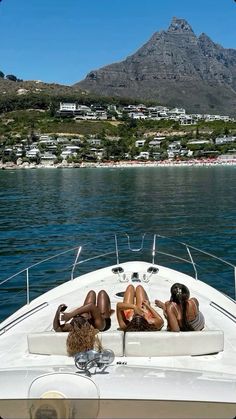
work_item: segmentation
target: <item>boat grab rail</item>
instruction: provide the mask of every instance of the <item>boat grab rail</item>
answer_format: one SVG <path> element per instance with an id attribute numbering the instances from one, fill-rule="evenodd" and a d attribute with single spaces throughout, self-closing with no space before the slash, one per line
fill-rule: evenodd
<path id="1" fill-rule="evenodd" d="M 212 301 L 210 304 L 211 308 L 212 307 L 223 314 L 235 323 L 236 323 L 236 316 L 231 313 L 227 310 L 218 304 Z M 234 301 L 233 301 L 234 303 L 236 302 Z"/>
<path id="2" fill-rule="evenodd" d="M 113 251 L 111 252 L 109 252 L 97 255 L 98 256 L 94 256 L 90 258 L 84 259 L 78 262 L 75 262 L 77 263 L 72 266 L 76 265 L 74 266 L 76 266 L 87 262 L 93 260 L 101 258 L 107 256 L 109 256 L 116 253 Z"/>
<path id="3" fill-rule="evenodd" d="M 76 258 L 74 264 L 69 266 L 70 269 L 72 266 L 72 271 L 71 275 L 73 275 L 75 267 L 75 263 L 77 260 L 81 251 L 82 247 L 81 246 L 77 246 L 52 256 L 50 256 L 40 261 L 33 264 L 28 267 L 21 270 L 7 278 L 1 281 L 0 282 L 0 286 L 4 284 L 5 284 L 11 280 L 24 273 L 26 273 L 26 300 L 28 305 L 30 302 L 30 289 L 29 272 L 31 269 L 44 263 L 50 260 L 52 260 L 66 254 L 74 251 L 77 250 L 77 253 Z"/>
<path id="4" fill-rule="evenodd" d="M 4 334 L 7 331 L 13 327 L 20 322 L 24 320 L 28 317 L 44 308 L 48 306 L 48 302 L 44 302 L 33 308 L 25 313 L 24 313 L 8 323 L 4 326 L 5 327 L 0 328 L 0 335 Z"/>
<path id="5" fill-rule="evenodd" d="M 50 257 L 44 259 L 38 262 L 33 264 L 28 267 L 21 270 L 7 278 L 1 281 L 0 282 L 0 286 L 10 281 L 10 280 L 15 278 L 23 273 L 26 273 L 26 303 L 29 304 L 30 302 L 30 286 L 29 273 L 30 269 L 31 269 L 44 263 L 48 261 L 56 258 L 70 252 L 77 250 L 75 261 L 71 266 L 71 263 L 68 267 L 68 269 L 72 269 L 71 274 L 71 278 L 69 279 L 73 280 L 74 278 L 74 273 L 75 267 L 84 263 L 107 256 L 114 255 L 115 251 L 105 253 L 82 260 L 78 261 L 82 248 L 82 246 L 78 246 L 59 253 Z"/>
<path id="6" fill-rule="evenodd" d="M 204 251 L 180 241 L 166 236 L 155 233 L 151 235 L 153 238 L 151 252 L 152 260 L 152 264 L 155 264 L 155 258 L 157 254 L 161 254 L 184 262 L 192 265 L 195 273 L 195 279 L 198 279 L 197 270 L 198 265 L 194 262 L 190 249 L 207 256 L 215 259 L 229 266 L 234 269 L 234 277 L 235 281 L 234 286 L 235 294 L 236 292 L 236 267 L 231 263 L 219 257 L 208 252 Z M 82 249 L 82 246 L 77 246 L 70 249 L 48 257 L 41 261 L 37 262 L 22 270 L 9 277 L 4 280 L 0 281 L 0 286 L 4 284 L 23 273 L 26 273 L 26 294 L 27 304 L 31 303 L 30 302 L 30 291 L 29 270 L 43 263 L 61 256 L 73 251 L 77 250 L 76 257 L 74 263 L 69 265 L 68 268 L 72 268 L 71 275 L 71 280 L 75 279 L 74 278 L 74 271 L 77 266 L 93 260 L 102 258 L 107 256 L 116 255 L 116 260 L 117 266 L 120 262 L 118 242 L 118 234 L 115 235 L 115 247 L 114 251 L 107 252 L 87 258 L 83 260 L 79 260 Z M 181 245 L 185 247 L 189 256 L 189 260 L 178 256 L 176 254 L 161 252 L 157 247 L 157 243 L 158 239 L 166 239 L 173 242 Z M 132 252 L 141 252 L 144 248 L 144 239 L 147 233 L 142 234 L 141 246 L 139 248 L 131 247 L 129 234 L 125 233 L 122 233 L 123 238 L 126 237 L 128 245 L 128 250 Z M 83 247 L 84 249 L 87 245 L 86 243 Z M 119 235 L 121 236 L 121 232 Z"/>
<path id="7" fill-rule="evenodd" d="M 190 248 L 197 251 L 198 252 L 202 253 L 208 256 L 210 256 L 214 259 L 216 259 L 226 264 L 227 265 L 231 266 L 232 268 L 236 268 L 236 267 L 233 263 L 226 261 L 228 260 L 223 259 L 218 256 L 214 255 L 211 253 L 207 252 L 204 250 L 199 249 L 196 247 L 192 246 L 188 244 L 172 238 L 172 237 L 165 236 L 158 234 L 155 235 L 163 239 L 167 239 L 175 242 L 176 243 L 181 244 L 187 248 Z"/>
<path id="8" fill-rule="evenodd" d="M 157 234 L 156 236 L 160 238 L 168 239 L 169 240 L 177 243 L 180 244 L 184 245 L 186 248 L 190 248 L 199 252 L 203 254 L 207 255 L 224 263 L 234 268 L 236 268 L 236 266 L 233 264 L 215 255 L 205 251 L 201 250 L 198 248 L 177 240 L 169 237 L 167 236 Z"/>
<path id="9" fill-rule="evenodd" d="M 229 262 L 215 255 L 205 251 L 201 250 L 198 248 L 164 235 L 156 234 L 153 235 L 152 256 L 152 264 L 155 264 L 155 255 L 160 254 L 171 257 L 178 260 L 188 263 L 192 265 L 195 273 L 195 278 L 197 281 L 198 277 L 197 267 L 200 267 L 200 265 L 196 264 L 193 259 L 192 253 L 191 253 L 190 249 L 197 251 L 197 252 L 210 257 L 217 260 L 222 263 L 229 266 L 234 269 L 234 286 L 235 300 L 236 298 L 236 266 Z M 162 252 L 157 249 L 157 238 L 166 239 L 173 242 L 181 245 L 185 247 L 189 256 L 189 260 L 180 257 L 169 253 Z M 122 236 L 127 238 L 128 250 L 132 252 L 139 252 L 143 250 L 144 246 L 144 239 L 147 233 L 142 233 L 141 243 L 140 247 L 135 248 L 131 246 L 129 233 L 123 233 Z M 115 234 L 115 249 L 117 265 L 120 263 L 118 241 L 118 234 Z M 111 252 L 100 255 L 81 261 L 75 263 L 75 266 L 85 262 L 91 261 L 91 260 L 105 256 L 113 254 L 115 252 Z"/>
<path id="10" fill-rule="evenodd" d="M 5 283 L 24 272 L 28 271 L 32 268 L 41 264 L 47 261 L 51 260 L 60 256 L 78 249 L 81 247 L 82 248 L 81 246 L 77 246 L 77 247 L 72 248 L 68 250 L 61 252 L 55 255 L 51 256 L 33 264 L 28 267 L 23 269 L 24 270 L 19 271 L 16 273 L 7 278 L 6 279 L 1 281 L 0 284 L 1 285 Z"/>
<path id="11" fill-rule="evenodd" d="M 195 273 L 195 279 L 199 279 L 197 277 L 197 273 L 196 266 L 197 266 L 193 260 L 190 250 L 191 249 L 197 251 L 197 252 L 210 257 L 219 261 L 224 264 L 229 266 L 234 269 L 234 297 L 236 301 L 236 266 L 233 264 L 217 256 L 206 251 L 203 251 L 198 248 L 172 238 L 162 235 L 158 234 L 154 234 L 154 241 L 156 241 L 156 237 L 157 237 L 169 240 L 182 245 L 186 247 L 187 250 L 191 260 Z"/>

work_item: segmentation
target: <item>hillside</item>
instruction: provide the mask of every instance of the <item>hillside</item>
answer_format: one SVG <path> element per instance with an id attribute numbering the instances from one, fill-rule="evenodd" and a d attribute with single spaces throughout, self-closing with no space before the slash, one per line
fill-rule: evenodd
<path id="1" fill-rule="evenodd" d="M 0 78 L 0 92 L 1 96 L 4 95 L 11 95 L 16 94 L 20 95 L 27 94 L 44 93 L 53 95 L 64 94 L 72 94 L 75 90 L 73 87 L 69 86 L 52 83 L 51 84 L 38 81 L 13 81 L 5 79 Z"/>
<path id="2" fill-rule="evenodd" d="M 103 96 L 126 97 L 143 100 L 153 100 L 168 106 L 181 106 L 186 108 L 188 112 L 211 113 L 217 113 L 235 115 L 236 101 L 236 49 L 226 49 L 212 41 L 205 33 L 197 37 L 188 23 L 183 19 L 173 18 L 168 30 L 154 33 L 150 40 L 135 53 L 120 63 L 115 63 L 90 72 L 83 81 L 76 83 L 74 87 Z"/>

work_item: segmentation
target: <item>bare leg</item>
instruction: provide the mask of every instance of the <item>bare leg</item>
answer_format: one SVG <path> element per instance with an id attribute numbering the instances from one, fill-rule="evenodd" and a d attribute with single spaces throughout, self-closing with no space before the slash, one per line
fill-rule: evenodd
<path id="1" fill-rule="evenodd" d="M 167 314 L 168 328 L 171 331 L 176 332 L 180 331 L 180 329 L 179 322 L 177 317 L 176 308 L 174 304 L 175 303 L 172 303 L 168 305 L 166 311 Z"/>
<path id="2" fill-rule="evenodd" d="M 96 294 L 94 290 L 90 290 L 87 294 L 87 295 L 84 301 L 83 306 L 88 306 L 86 305 L 91 304 L 95 306 L 96 306 Z M 87 320 L 91 320 L 92 316 L 91 313 L 84 313 L 82 316 L 86 318 Z"/>
<path id="3" fill-rule="evenodd" d="M 140 285 L 138 285 L 136 289 L 136 305 L 140 308 L 142 308 L 143 301 L 147 301 L 149 304 L 149 300 L 146 292 L 142 286 Z"/>
<path id="4" fill-rule="evenodd" d="M 130 323 L 130 317 L 132 317 L 134 313 L 135 297 L 135 290 L 134 286 L 131 284 L 129 285 L 128 285 L 125 291 L 123 299 L 123 302 L 118 302 L 116 306 L 116 313 L 118 322 L 121 330 L 126 330 L 127 325 Z"/>
<path id="5" fill-rule="evenodd" d="M 102 317 L 107 318 L 109 318 L 111 314 L 111 308 L 110 299 L 106 291 L 104 290 L 100 290 L 97 297 L 97 306 L 101 313 Z"/>
<path id="6" fill-rule="evenodd" d="M 123 302 L 129 304 L 135 304 L 135 289 L 133 285 L 131 284 L 127 286 L 126 290 L 124 295 Z"/>
<path id="7" fill-rule="evenodd" d="M 94 290 L 90 290 L 87 295 L 82 306 L 71 311 L 63 313 L 62 319 L 66 321 L 68 321 L 72 318 L 78 315 L 83 315 L 85 318 L 90 319 L 91 317 L 91 315 L 89 311 L 84 311 L 86 312 L 81 313 L 81 308 L 92 304 L 94 307 L 96 304 L 96 294 Z"/>
<path id="8" fill-rule="evenodd" d="M 83 305 L 86 305 L 92 303 L 95 305 L 96 305 L 96 294 L 94 290 L 90 290 L 87 295 L 84 301 Z"/>

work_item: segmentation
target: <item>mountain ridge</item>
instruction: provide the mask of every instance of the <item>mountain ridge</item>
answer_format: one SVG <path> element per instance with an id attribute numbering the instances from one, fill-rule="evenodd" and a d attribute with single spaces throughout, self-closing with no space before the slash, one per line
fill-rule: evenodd
<path id="1" fill-rule="evenodd" d="M 147 42 L 134 53 L 121 62 L 110 64 L 99 69 L 89 72 L 85 79 L 75 84 L 74 87 L 79 88 L 87 92 L 99 94 L 107 96 L 128 97 L 135 99 L 154 100 L 164 105 L 185 107 L 192 112 L 224 113 L 229 114 L 235 113 L 236 101 L 236 49 L 226 49 L 212 41 L 204 32 L 197 37 L 187 20 L 174 17 L 167 31 L 155 32 Z"/>

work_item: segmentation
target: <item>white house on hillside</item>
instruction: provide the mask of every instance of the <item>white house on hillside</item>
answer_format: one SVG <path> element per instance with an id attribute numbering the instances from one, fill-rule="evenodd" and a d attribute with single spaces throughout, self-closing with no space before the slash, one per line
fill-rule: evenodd
<path id="1" fill-rule="evenodd" d="M 137 140 L 135 143 L 135 147 L 139 148 L 143 147 L 146 141 L 147 140 L 143 139 L 141 140 Z"/>
<path id="2" fill-rule="evenodd" d="M 62 151 L 61 156 L 64 160 L 65 159 L 70 156 L 76 156 L 78 152 L 80 149 L 80 147 L 78 146 L 66 146 L 64 150 Z"/>
<path id="3" fill-rule="evenodd" d="M 41 154 L 39 149 L 36 147 L 34 147 L 32 148 L 26 152 L 26 157 L 31 158 L 35 158 Z"/>
<path id="4" fill-rule="evenodd" d="M 60 109 L 58 110 L 63 111 L 75 111 L 76 109 L 76 104 L 74 103 L 60 103 Z"/>

